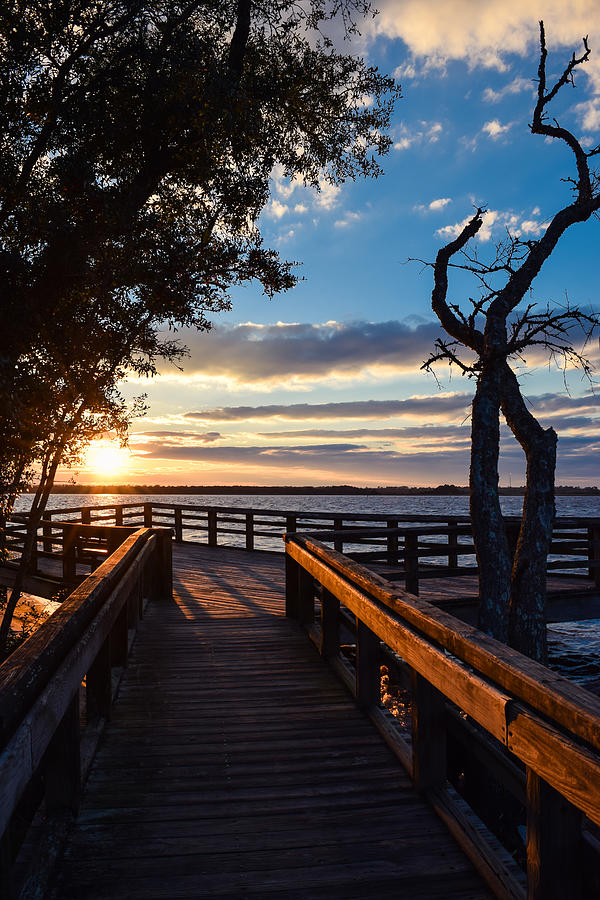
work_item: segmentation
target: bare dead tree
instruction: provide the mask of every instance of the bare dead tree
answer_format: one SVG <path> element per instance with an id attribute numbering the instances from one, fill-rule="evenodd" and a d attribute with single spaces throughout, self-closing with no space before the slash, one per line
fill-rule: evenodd
<path id="1" fill-rule="evenodd" d="M 542 308 L 531 302 L 522 306 L 533 282 L 565 231 L 575 224 L 586 222 L 600 207 L 600 176 L 590 168 L 590 159 L 600 153 L 600 145 L 586 152 L 574 135 L 555 120 L 549 120 L 547 108 L 563 86 L 574 83 L 574 71 L 589 59 L 588 40 L 584 37 L 582 55 L 573 55 L 560 77 L 549 88 L 546 76 L 547 52 L 544 25 L 540 21 L 540 52 L 537 99 L 530 128 L 533 133 L 560 140 L 572 150 L 578 176 L 565 179 L 572 186 L 573 201 L 557 211 L 538 240 L 524 240 L 510 233 L 496 248 L 495 259 L 482 263 L 477 252 L 468 246 L 483 225 L 485 209 L 479 208 L 457 237 L 439 250 L 433 269 L 432 307 L 449 338 L 440 340 L 424 367 L 430 369 L 437 361 L 446 360 L 477 381 L 472 407 L 470 502 L 474 539 L 480 574 L 480 628 L 539 661 L 546 658 L 546 564 L 555 512 L 554 493 L 557 436 L 552 428 L 545 429 L 528 409 L 511 363 L 533 348 L 540 348 L 569 365 L 576 363 L 589 375 L 591 363 L 574 348 L 574 335 L 589 334 L 600 324 L 600 315 L 568 303 L 562 308 Z M 501 413 L 525 453 L 527 467 L 524 506 L 516 548 L 509 545 L 499 501 L 498 476 Z M 478 283 L 478 298 L 469 300 L 468 312 L 448 299 L 448 275 L 450 267 L 469 272 Z"/>

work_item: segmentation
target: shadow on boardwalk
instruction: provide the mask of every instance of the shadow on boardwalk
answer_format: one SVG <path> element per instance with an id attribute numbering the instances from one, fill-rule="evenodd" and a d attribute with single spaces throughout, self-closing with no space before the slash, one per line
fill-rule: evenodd
<path id="1" fill-rule="evenodd" d="M 150 605 L 137 638 L 112 718 L 91 771 L 77 824 L 57 871 L 51 895 L 54 900 L 137 900 L 216 897 L 337 898 L 483 898 L 491 895 L 434 814 L 418 798 L 397 761 L 298 628 L 283 616 L 283 558 L 185 545 L 174 550 L 175 602 Z"/>

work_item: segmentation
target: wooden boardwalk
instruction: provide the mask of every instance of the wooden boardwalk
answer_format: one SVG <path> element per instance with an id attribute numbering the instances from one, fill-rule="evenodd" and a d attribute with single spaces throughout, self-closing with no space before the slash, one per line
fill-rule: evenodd
<path id="1" fill-rule="evenodd" d="M 113 714 L 89 776 L 81 811 L 49 893 L 53 900 L 169 900 L 212 897 L 330 898 L 483 898 L 491 895 L 435 814 L 417 797 L 403 769 L 299 628 L 283 615 L 283 557 L 187 545 L 174 546 L 174 602 L 151 604 L 141 625 Z"/>

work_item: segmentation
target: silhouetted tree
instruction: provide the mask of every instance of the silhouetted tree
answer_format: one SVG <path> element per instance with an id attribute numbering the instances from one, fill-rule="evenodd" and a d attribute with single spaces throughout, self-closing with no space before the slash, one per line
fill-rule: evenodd
<path id="1" fill-rule="evenodd" d="M 546 74 L 547 52 L 544 27 L 540 22 L 540 52 L 537 99 L 530 128 L 532 133 L 563 141 L 575 157 L 577 176 L 569 179 L 573 192 L 572 202 L 557 211 L 538 240 L 525 240 L 511 234 L 497 247 L 496 258 L 487 263 L 466 248 L 482 226 L 484 210 L 479 208 L 455 239 L 439 250 L 435 264 L 432 306 L 450 340 L 439 340 L 427 367 L 444 358 L 478 380 L 472 406 L 470 505 L 480 584 L 480 628 L 540 661 L 546 657 L 546 568 L 555 511 L 554 488 L 557 436 L 552 428 L 544 429 L 528 409 L 510 360 L 521 359 L 528 349 L 540 346 L 566 362 L 579 364 L 589 374 L 589 362 L 573 348 L 573 335 L 589 334 L 600 322 L 599 315 L 568 304 L 562 308 L 541 308 L 533 302 L 522 304 L 540 270 L 567 229 L 590 218 L 600 207 L 599 176 L 591 170 L 589 160 L 600 152 L 600 147 L 585 151 L 573 134 L 554 120 L 548 121 L 547 108 L 562 87 L 573 82 L 574 70 L 588 60 L 590 52 L 585 38 L 582 56 L 573 56 L 556 83 L 548 88 Z M 510 547 L 499 502 L 498 479 L 500 411 L 526 455 L 527 469 L 524 506 L 516 548 Z M 448 268 L 464 269 L 477 279 L 480 289 L 478 299 L 471 300 L 468 313 L 448 298 Z"/>
<path id="2" fill-rule="evenodd" d="M 268 201 L 271 172 L 277 163 L 288 177 L 318 188 L 321 183 L 380 174 L 377 158 L 391 146 L 386 130 L 398 87 L 356 56 L 339 53 L 324 32 L 332 18 L 341 19 L 347 34 L 355 29 L 354 19 L 369 12 L 366 0 L 297 3 L 292 0 L 216 0 L 212 2 L 165 0 L 31 0 L 1 5 L 0 14 L 0 515 L 9 515 L 16 495 L 41 468 L 42 480 L 31 523 L 41 515 L 56 466 L 106 426 L 123 431 L 128 416 L 117 386 L 125 371 L 153 374 L 157 358 L 177 358 L 181 350 L 158 331 L 183 326 L 208 329 L 210 313 L 229 307 L 229 288 L 255 279 L 269 296 L 296 283 L 291 265 L 263 244 L 257 219 Z"/>

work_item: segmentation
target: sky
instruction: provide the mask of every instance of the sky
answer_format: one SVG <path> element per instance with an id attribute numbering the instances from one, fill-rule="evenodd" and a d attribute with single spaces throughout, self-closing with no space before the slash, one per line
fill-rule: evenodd
<path id="1" fill-rule="evenodd" d="M 479 205 L 487 209 L 476 252 L 484 259 L 508 230 L 528 239 L 540 235 L 557 209 L 571 201 L 567 178 L 574 174 L 573 158 L 562 144 L 530 134 L 538 61 L 538 19 L 544 18 L 549 55 L 548 76 L 558 75 L 588 34 L 592 58 L 557 99 L 552 113 L 589 148 L 600 142 L 600 0 L 427 0 L 382 0 L 378 18 L 365 24 L 353 50 L 398 79 L 403 88 L 392 125 L 393 148 L 383 162 L 385 174 L 376 181 L 357 181 L 316 192 L 288 182 L 274 169 L 271 199 L 260 220 L 265 241 L 288 259 L 301 261 L 298 287 L 269 301 L 252 285 L 233 291 L 233 309 L 215 316 L 210 334 L 179 333 L 191 352 L 182 372 L 167 368 L 152 382 L 124 384 L 125 397 L 146 392 L 150 411 L 134 425 L 128 449 L 122 451 L 108 438 L 93 445 L 86 464 L 58 480 L 160 484 L 280 484 L 431 485 L 468 482 L 472 381 L 444 366 L 434 376 L 420 369 L 441 332 L 430 309 L 432 276 L 428 263 Z M 559 434 L 557 484 L 600 485 L 599 451 L 600 393 L 577 369 L 565 371 L 538 354 L 518 364 L 522 389 L 541 422 Z M 593 219 L 567 233 L 534 283 L 532 300 L 543 305 L 575 304 L 598 310 L 597 268 L 600 221 Z M 524 483 L 523 453 L 505 427 L 502 437 L 500 481 L 503 485 Z M 448 298 L 463 305 L 476 288 L 453 272 Z M 594 364 L 600 363 L 598 337 L 584 349 Z"/>

